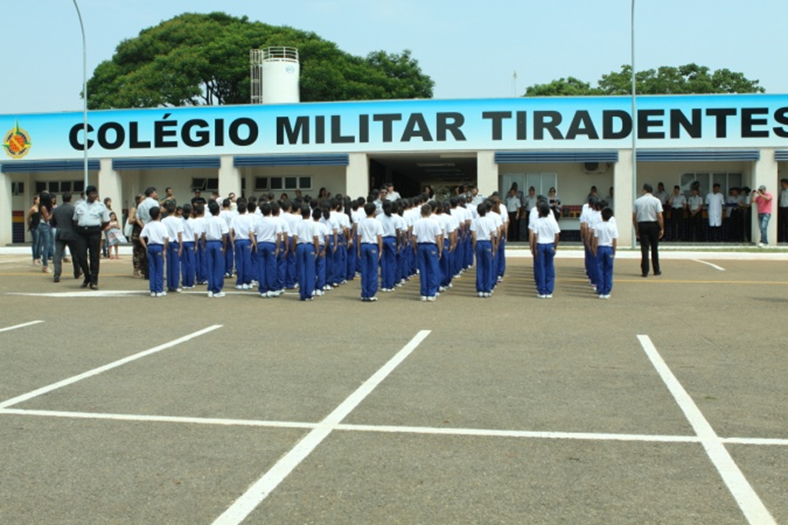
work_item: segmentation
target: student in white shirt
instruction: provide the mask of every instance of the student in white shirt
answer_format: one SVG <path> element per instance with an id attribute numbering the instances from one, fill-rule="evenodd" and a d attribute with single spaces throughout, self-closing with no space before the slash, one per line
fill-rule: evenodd
<path id="1" fill-rule="evenodd" d="M 530 240 L 531 250 L 534 257 L 534 275 L 539 298 L 551 298 L 554 290 L 555 278 L 554 259 L 559 239 L 560 229 L 557 223 L 548 219 L 551 209 L 547 203 L 539 203 L 539 216 L 530 227 Z"/>
<path id="2" fill-rule="evenodd" d="M 301 208 L 302 221 L 294 223 L 291 248 L 296 252 L 300 301 L 312 301 L 314 293 L 316 270 L 316 259 L 319 248 L 318 230 L 315 226 L 316 223 L 310 220 L 311 212 L 309 206 L 305 204 Z"/>
<path id="3" fill-rule="evenodd" d="M 440 283 L 440 272 L 439 261 L 442 255 L 443 233 L 438 223 L 431 218 L 432 209 L 429 204 L 424 204 L 421 208 L 421 218 L 414 223 L 413 230 L 413 247 L 417 254 L 419 265 L 419 270 L 421 285 L 421 301 L 435 301 Z"/>
<path id="4" fill-rule="evenodd" d="M 225 256 L 225 278 L 232 278 L 233 268 L 236 261 L 235 252 L 235 244 L 232 238 L 232 232 L 233 222 L 238 213 L 238 202 L 233 203 L 229 198 L 222 201 L 222 209 L 220 212 L 220 217 L 226 222 L 227 226 L 231 233 L 227 245 L 224 256 Z M 244 205 L 247 203 L 244 199 Z M 235 209 L 232 208 L 235 203 Z M 245 209 L 243 213 L 247 213 Z"/>
<path id="5" fill-rule="evenodd" d="M 195 273 L 197 284 L 207 284 L 207 261 L 205 253 L 205 243 L 204 239 L 205 223 L 205 204 L 196 204 L 194 208 L 195 218 L 193 222 L 193 229 L 196 241 L 195 262 Z"/>
<path id="6" fill-rule="evenodd" d="M 169 241 L 167 247 L 166 259 L 167 291 L 176 292 L 181 292 L 180 281 L 180 260 L 183 250 L 183 219 L 175 214 L 176 205 L 174 201 L 168 201 L 166 205 L 167 217 L 160 222 L 167 228 Z"/>
<path id="7" fill-rule="evenodd" d="M 191 216 L 193 211 L 191 204 L 186 203 L 183 207 L 182 225 L 183 229 L 182 236 L 182 252 L 181 263 L 182 285 L 183 289 L 193 289 L 195 281 L 195 253 L 196 247 L 194 229 L 193 230 L 194 220 Z"/>
<path id="8" fill-rule="evenodd" d="M 208 206 L 211 215 L 205 218 L 204 225 L 203 239 L 205 246 L 205 255 L 207 268 L 208 290 L 208 297 L 219 298 L 226 296 L 223 291 L 225 270 L 224 265 L 224 254 L 228 240 L 229 229 L 225 220 L 219 216 L 220 210 L 218 203 L 211 201 Z"/>
<path id="9" fill-rule="evenodd" d="M 476 288 L 478 297 L 486 298 L 491 297 L 493 286 L 493 279 L 494 267 L 493 262 L 497 251 L 494 220 L 487 216 L 487 205 L 483 203 L 477 207 L 479 217 L 473 220 L 470 227 L 472 243 L 472 247 L 476 255 L 477 268 L 476 275 Z"/>
<path id="10" fill-rule="evenodd" d="M 238 210 L 237 214 L 230 216 L 230 245 L 234 246 L 236 277 L 236 289 L 243 290 L 252 289 L 251 285 L 255 275 L 255 266 L 252 260 L 252 239 L 249 234 L 253 231 L 254 215 L 248 213 L 250 205 L 253 211 L 256 207 L 252 202 L 248 203 L 243 197 L 236 200 Z M 225 269 L 225 278 L 231 273 Z"/>
<path id="11" fill-rule="evenodd" d="M 359 222 L 358 228 L 357 245 L 357 255 L 361 263 L 361 301 L 377 301 L 376 293 L 378 288 L 378 266 L 383 252 L 383 226 L 376 218 L 376 208 L 374 203 L 366 203 L 364 210 L 367 217 Z"/>
<path id="12" fill-rule="evenodd" d="M 386 292 L 393 292 L 397 275 L 397 254 L 399 250 L 400 232 L 399 222 L 395 218 L 393 213 L 394 207 L 394 203 L 386 200 L 383 204 L 383 213 L 378 219 L 383 228 L 382 239 L 381 274 L 381 291 Z"/>
<path id="13" fill-rule="evenodd" d="M 609 299 L 613 284 L 613 273 L 614 259 L 617 246 L 618 231 L 615 222 L 610 220 L 613 216 L 613 212 L 608 206 L 601 211 L 602 221 L 596 224 L 594 228 L 594 234 L 592 246 L 593 253 L 597 259 L 598 267 L 599 282 L 597 288 L 597 294 L 602 299 Z"/>
<path id="14" fill-rule="evenodd" d="M 693 187 L 691 190 L 691 195 L 687 200 L 688 207 L 690 212 L 690 233 L 689 237 L 692 242 L 701 242 L 703 239 L 702 225 L 703 205 L 703 198 L 699 196 L 699 191 L 697 187 Z"/>
<path id="15" fill-rule="evenodd" d="M 329 210 L 322 205 L 312 210 L 312 217 L 315 224 L 313 225 L 318 233 L 318 252 L 316 260 L 316 282 L 315 295 L 320 296 L 324 295 L 326 290 L 330 289 L 326 282 L 328 268 L 327 262 L 331 248 L 331 239 L 335 237 L 336 231 L 332 231 L 329 219 L 330 215 Z"/>
<path id="16" fill-rule="evenodd" d="M 281 232 L 281 244 L 277 253 L 276 264 L 276 272 L 274 290 L 278 295 L 282 295 L 286 287 L 287 279 L 288 260 L 291 253 L 289 239 L 292 233 L 290 229 L 290 225 L 285 217 L 291 215 L 289 212 L 282 208 L 278 202 L 270 202 L 271 218 L 274 222 L 278 224 L 278 228 Z M 282 206 L 286 206 L 288 211 L 290 206 L 289 201 L 282 201 Z"/>
<path id="17" fill-rule="evenodd" d="M 272 216 L 272 208 L 270 204 L 264 203 L 259 207 L 261 216 L 256 218 L 253 224 L 253 229 L 250 233 L 250 238 L 254 249 L 258 252 L 257 277 L 259 295 L 264 298 L 277 297 L 282 294 L 283 290 L 278 281 L 278 257 L 283 245 L 283 239 L 284 231 L 283 222 Z"/>
<path id="18" fill-rule="evenodd" d="M 159 220 L 160 216 L 160 209 L 154 206 L 150 211 L 148 223 L 144 226 L 140 234 L 140 240 L 147 253 L 149 268 L 149 288 L 152 297 L 161 297 L 167 295 L 163 288 L 164 284 L 164 262 L 166 258 L 166 254 L 168 242 L 168 236 L 167 227 Z"/>

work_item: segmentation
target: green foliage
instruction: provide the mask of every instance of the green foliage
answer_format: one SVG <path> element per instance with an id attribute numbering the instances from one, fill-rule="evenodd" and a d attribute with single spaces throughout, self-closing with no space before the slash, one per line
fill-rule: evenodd
<path id="1" fill-rule="evenodd" d="M 741 73 L 723 69 L 710 72 L 709 68 L 691 63 L 677 67 L 664 67 L 636 72 L 636 89 L 638 94 L 656 95 L 673 94 L 753 93 L 761 93 L 765 91 L 759 84 L 759 80 L 749 80 Z M 623 65 L 620 72 L 613 72 L 603 75 L 596 87 L 572 77 L 556 80 L 546 84 L 538 84 L 528 87 L 525 92 L 525 96 L 574 96 L 597 95 L 631 95 L 631 66 Z"/>
<path id="2" fill-rule="evenodd" d="M 273 26 L 221 13 L 201 14 L 187 13 L 142 31 L 137 37 L 120 42 L 112 59 L 99 64 L 88 83 L 88 102 L 91 109 L 219 104 L 244 104 L 250 101 L 249 54 L 251 49 L 273 46 L 289 46 L 298 48 L 301 62 L 301 101 L 323 101 L 404 98 L 431 98 L 434 82 L 420 70 L 418 63 L 406 49 L 401 55 L 377 51 L 362 59 L 344 52 L 333 43 L 322 39 L 315 34 L 283 26 Z"/>

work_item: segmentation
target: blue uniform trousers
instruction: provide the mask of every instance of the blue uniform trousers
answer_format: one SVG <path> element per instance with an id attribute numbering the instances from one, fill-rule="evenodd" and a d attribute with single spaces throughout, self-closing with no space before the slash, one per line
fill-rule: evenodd
<path id="1" fill-rule="evenodd" d="M 540 295 L 548 295 L 553 293 L 555 281 L 555 273 L 554 264 L 555 248 L 553 243 L 547 244 L 537 244 L 537 254 L 534 263 L 534 272 L 537 290 Z"/>
<path id="2" fill-rule="evenodd" d="M 205 257 L 207 268 L 208 291 L 215 294 L 221 292 L 224 284 L 224 278 L 225 274 L 223 246 L 222 241 L 214 240 L 206 242 Z"/>
<path id="3" fill-rule="evenodd" d="M 597 293 L 600 295 L 608 295 L 612 292 L 613 282 L 614 254 L 611 246 L 599 246 L 597 250 L 597 258 L 596 256 L 597 268 L 599 281 L 597 287 Z"/>
<path id="4" fill-rule="evenodd" d="M 174 291 L 178 289 L 180 285 L 180 257 L 178 253 L 181 245 L 177 242 L 168 242 L 166 267 L 167 281 L 167 287 L 168 291 Z"/>
<path id="5" fill-rule="evenodd" d="M 258 243 L 257 272 L 258 289 L 260 293 L 265 293 L 273 291 L 278 291 L 277 285 L 278 275 L 278 263 L 276 255 L 276 244 L 270 242 Z"/>
<path id="6" fill-rule="evenodd" d="M 310 243 L 297 244 L 297 249 L 295 257 L 297 257 L 298 279 L 300 299 L 305 300 L 311 298 L 314 293 L 316 271 L 315 254 L 314 245 Z"/>
<path id="7" fill-rule="evenodd" d="M 163 292 L 164 280 L 164 253 L 163 245 L 155 244 L 148 244 L 147 255 L 149 267 L 149 288 L 152 293 L 159 293 Z"/>
<path id="8" fill-rule="evenodd" d="M 231 276 L 233 271 L 235 257 L 234 252 L 234 247 L 232 243 L 228 242 L 225 250 L 224 257 L 225 276 Z"/>
<path id="9" fill-rule="evenodd" d="M 438 247 L 433 243 L 419 243 L 417 246 L 418 262 L 420 277 L 421 296 L 434 297 L 437 293 L 440 281 L 440 266 L 438 254 Z"/>
<path id="10" fill-rule="evenodd" d="M 250 239 L 235 239 L 235 257 L 236 279 L 236 285 L 249 285 L 254 277 L 255 270 L 252 261 L 252 245 Z M 225 274 L 229 274 L 230 272 L 225 271 Z"/>
<path id="11" fill-rule="evenodd" d="M 194 265 L 195 265 L 195 242 L 183 242 L 183 252 L 181 260 L 182 285 L 185 287 L 193 287 L 195 279 Z"/>
<path id="12" fill-rule="evenodd" d="M 381 271 L 381 287 L 385 289 L 391 289 L 395 287 L 396 273 L 397 246 L 396 237 L 388 236 L 383 238 L 383 253 L 381 258 L 382 262 Z"/>
<path id="13" fill-rule="evenodd" d="M 320 247 L 320 252 L 315 262 L 315 281 L 317 290 L 322 290 L 327 284 L 327 276 L 329 256 L 330 249 L 325 244 Z"/>
<path id="14" fill-rule="evenodd" d="M 379 248 L 377 244 L 367 243 L 361 244 L 361 256 L 360 260 L 361 268 L 361 294 L 362 298 L 370 298 L 376 295 L 378 288 L 378 278 Z"/>
<path id="15" fill-rule="evenodd" d="M 476 246 L 476 259 L 477 263 L 476 280 L 476 288 L 477 292 L 488 293 L 492 292 L 492 266 L 493 262 L 492 251 L 492 243 L 489 241 L 477 241 Z"/>

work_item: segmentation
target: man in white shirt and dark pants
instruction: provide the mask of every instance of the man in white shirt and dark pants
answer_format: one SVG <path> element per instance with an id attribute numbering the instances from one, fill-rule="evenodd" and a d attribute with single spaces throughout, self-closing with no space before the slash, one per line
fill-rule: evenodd
<path id="1" fill-rule="evenodd" d="M 653 187 L 647 183 L 643 186 L 643 195 L 634 202 L 633 221 L 636 237 L 641 245 L 641 263 L 642 277 L 647 277 L 649 269 L 649 249 L 651 249 L 651 256 L 654 276 L 661 276 L 658 253 L 658 244 L 664 233 L 664 226 L 663 209 L 661 201 L 652 195 Z"/>

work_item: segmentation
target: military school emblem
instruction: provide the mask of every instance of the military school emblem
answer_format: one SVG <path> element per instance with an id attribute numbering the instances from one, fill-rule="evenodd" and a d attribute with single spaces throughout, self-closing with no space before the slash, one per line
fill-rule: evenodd
<path id="1" fill-rule="evenodd" d="M 18 121 L 13 128 L 2 136 L 2 147 L 8 156 L 15 159 L 20 159 L 26 156 L 29 152 L 32 145 L 29 133 L 18 126 Z"/>

